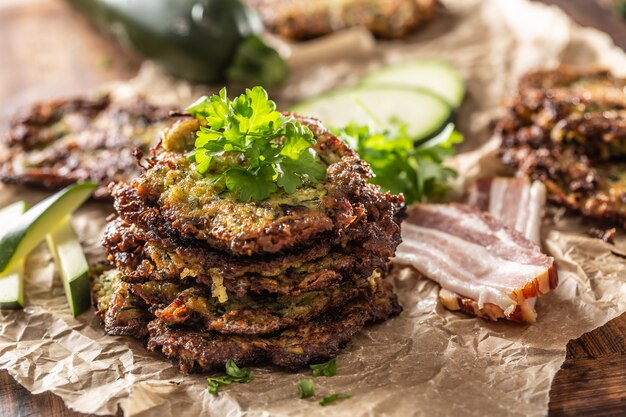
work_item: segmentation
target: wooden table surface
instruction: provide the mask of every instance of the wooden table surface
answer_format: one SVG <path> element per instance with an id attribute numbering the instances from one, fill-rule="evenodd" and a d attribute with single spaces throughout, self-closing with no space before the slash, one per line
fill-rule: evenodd
<path id="1" fill-rule="evenodd" d="M 1 0 L 0 5 L 0 55 L 3 67 L 9 64 L 22 66 L 9 77 L 7 71 L 0 70 L 0 103 L 9 101 L 15 103 L 30 100 L 22 92 L 30 81 L 35 80 L 43 86 L 45 95 L 54 96 L 86 91 L 105 81 L 132 76 L 137 65 L 137 59 L 120 51 L 98 36 L 89 32 L 84 22 L 73 18 L 72 12 L 58 0 Z M 626 416 L 626 314 L 572 342 L 567 345 L 567 358 L 562 368 L 557 374 L 551 391 L 550 416 Z M 21 386 L 5 371 L 0 371 L 0 417 L 20 416 L 72 417 L 84 415 L 67 409 L 60 398 L 50 393 L 33 395 Z M 597 28 L 609 33 L 620 47 L 626 48 L 626 23 L 595 0 L 543 0 L 543 2 L 558 5 L 580 24 Z M 46 46 L 59 44 L 58 36 L 69 26 L 74 26 L 73 30 L 82 31 L 85 36 L 75 38 L 61 51 Z M 19 41 L 19 31 L 27 25 L 42 34 L 31 46 Z M 48 75 L 63 72 L 64 66 L 69 69 L 76 66 L 93 69 L 74 77 L 60 80 Z M 12 15 L 12 6 L 19 3 L 21 8 L 33 6 L 33 15 L 23 22 L 24 14 Z M 0 123 L 6 120 L 7 114 L 13 109 L 3 108 L 0 112 Z M 44 57 L 33 61 L 31 53 L 34 49 Z M 45 58 L 46 53 L 55 54 Z"/>

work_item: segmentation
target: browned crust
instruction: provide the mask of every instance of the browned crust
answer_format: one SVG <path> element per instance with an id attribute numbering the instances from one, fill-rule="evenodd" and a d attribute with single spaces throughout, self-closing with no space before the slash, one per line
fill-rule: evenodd
<path id="1" fill-rule="evenodd" d="M 499 153 L 503 162 L 515 168 L 517 173 L 545 183 L 550 201 L 576 211 L 587 217 L 606 219 L 623 226 L 626 222 L 626 186 L 617 174 L 625 169 L 626 147 L 626 96 L 623 91 L 626 86 L 626 79 L 612 76 L 606 69 L 593 68 L 585 70 L 562 66 L 554 69 L 537 71 L 527 74 L 520 80 L 517 92 L 507 101 L 506 114 L 495 124 L 495 131 L 503 138 Z"/>
<path id="2" fill-rule="evenodd" d="M 137 147 L 145 153 L 158 142 L 160 129 L 170 123 L 167 109 L 153 106 L 140 97 L 125 103 L 115 103 L 106 95 L 98 98 L 79 98 L 61 99 L 39 102 L 15 115 L 10 124 L 10 130 L 5 140 L 6 147 L 0 156 L 0 180 L 8 183 L 52 189 L 58 189 L 73 183 L 91 181 L 102 185 L 93 193 L 96 198 L 109 198 L 107 187 L 110 182 L 127 181 L 139 174 L 140 169 L 133 151 Z M 155 133 L 145 133 L 143 137 L 136 132 L 143 129 L 149 130 L 153 125 Z M 129 129 L 138 136 L 128 136 Z"/>
<path id="3" fill-rule="evenodd" d="M 230 298 L 226 303 L 220 303 L 214 299 L 207 288 L 197 287 L 182 288 L 174 299 L 169 299 L 168 289 L 160 292 L 160 284 L 149 283 L 131 285 L 132 292 L 144 300 L 153 314 L 167 325 L 180 324 L 225 334 L 254 335 L 265 335 L 308 322 L 330 311 L 335 311 L 357 297 L 365 295 L 369 292 L 368 281 L 363 280 L 358 283 L 306 293 L 295 296 L 271 296 Z"/>
<path id="4" fill-rule="evenodd" d="M 386 272 L 389 260 L 400 240 L 399 234 L 384 235 L 342 247 L 333 247 L 316 241 L 312 246 L 278 256 L 232 256 L 211 249 L 197 242 L 180 242 L 167 248 L 159 245 L 169 243 L 153 233 L 147 234 L 117 219 L 108 225 L 104 236 L 103 243 L 111 259 L 125 275 L 124 279 L 130 282 L 141 282 L 149 280 L 160 280 L 176 282 L 194 282 L 211 286 L 215 277 L 220 277 L 227 290 L 240 296 L 248 292 L 267 292 L 296 295 L 300 293 L 338 285 L 348 277 L 356 279 L 366 279 L 376 270 Z M 386 245 L 386 250 L 373 251 L 370 247 Z M 170 260 L 175 255 L 175 261 Z"/>
<path id="5" fill-rule="evenodd" d="M 104 292 L 94 289 L 94 301 L 100 308 L 98 314 L 105 323 L 105 330 L 108 334 L 132 336 L 139 339 L 148 339 L 148 350 L 161 351 L 165 356 L 177 360 L 182 372 L 204 371 L 222 367 L 230 358 L 240 365 L 256 363 L 273 363 L 280 366 L 296 369 L 313 362 L 325 360 L 337 355 L 347 344 L 353 335 L 361 330 L 368 323 L 382 321 L 398 314 L 401 310 L 391 285 L 380 278 L 373 278 L 370 289 L 360 293 L 359 297 L 345 302 L 343 307 L 331 310 L 313 320 L 267 335 L 244 335 L 222 334 L 193 326 L 169 325 L 152 315 L 145 304 L 136 302 L 138 298 L 127 284 L 118 281 L 110 288 Z"/>
<path id="6" fill-rule="evenodd" d="M 296 116 L 298 120 L 312 130 L 317 140 L 314 146 L 320 157 L 328 166 L 326 180 L 323 185 L 327 192 L 319 207 L 312 209 L 300 206 L 281 205 L 281 213 L 269 223 L 253 224 L 234 235 L 217 225 L 212 225 L 207 219 L 183 218 L 172 208 L 162 206 L 158 203 L 161 191 L 150 183 L 146 173 L 127 185 L 120 185 L 113 190 L 116 209 L 124 220 L 147 232 L 151 232 L 172 241 L 191 240 L 204 240 L 209 247 L 239 255 L 251 255 L 261 253 L 276 253 L 304 246 L 308 246 L 317 239 L 322 239 L 330 246 L 341 245 L 353 240 L 363 239 L 390 234 L 399 236 L 401 219 L 404 211 L 403 197 L 380 192 L 380 187 L 366 182 L 373 175 L 370 168 L 344 143 L 329 132 L 315 119 Z M 175 164 L 168 153 L 163 153 L 153 160 L 153 166 Z M 381 250 L 393 254 L 386 242 L 379 245 L 372 241 L 372 250 Z M 161 245 L 171 247 L 176 245 Z"/>
<path id="7" fill-rule="evenodd" d="M 97 309 L 96 313 L 103 322 L 105 333 L 112 335 L 119 335 L 130 336 L 138 338 L 144 338 L 148 336 L 147 328 L 147 324 L 153 317 L 148 311 L 145 303 L 139 297 L 132 293 L 129 285 L 119 281 L 111 291 L 104 294 L 96 294 L 96 290 L 92 286 L 92 294 L 93 302 Z"/>
<path id="8" fill-rule="evenodd" d="M 155 320 L 148 325 L 150 336 L 148 340 L 148 350 L 160 350 L 166 357 L 177 360 L 182 372 L 204 371 L 222 367 L 228 359 L 233 359 L 238 365 L 265 363 L 272 363 L 279 366 L 295 369 L 305 366 L 310 363 L 327 360 L 337 355 L 345 347 L 355 333 L 360 331 L 367 323 L 385 320 L 399 313 L 401 309 L 389 283 L 382 283 L 378 291 L 372 296 L 354 300 L 340 310 L 316 320 L 284 331 L 273 336 L 261 337 L 218 335 L 187 328 L 167 327 L 160 320 Z"/>

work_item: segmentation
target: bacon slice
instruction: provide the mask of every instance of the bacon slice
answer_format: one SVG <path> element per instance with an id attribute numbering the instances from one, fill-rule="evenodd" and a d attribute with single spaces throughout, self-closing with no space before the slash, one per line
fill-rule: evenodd
<path id="1" fill-rule="evenodd" d="M 423 204 L 411 208 L 402 226 L 402 243 L 398 248 L 394 262 L 411 266 L 425 276 L 439 283 L 442 288 L 440 299 L 448 309 L 461 310 L 492 320 L 503 318 L 520 322 L 533 323 L 536 319 L 533 299 L 557 287 L 558 278 L 554 259 L 541 253 L 540 248 L 522 235 L 499 222 L 492 216 L 473 207 L 457 204 L 445 205 Z"/>
<path id="2" fill-rule="evenodd" d="M 478 180 L 470 188 L 466 200 L 467 204 L 474 206 L 483 211 L 487 211 L 495 218 L 504 224 L 520 232 L 529 240 L 537 244 L 540 244 L 540 233 L 541 221 L 546 201 L 546 186 L 539 181 L 532 182 L 527 178 L 520 177 L 514 178 L 492 177 Z"/>

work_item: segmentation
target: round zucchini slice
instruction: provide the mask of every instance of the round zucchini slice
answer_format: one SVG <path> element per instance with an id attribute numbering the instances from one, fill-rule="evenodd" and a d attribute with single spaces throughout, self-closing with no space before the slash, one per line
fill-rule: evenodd
<path id="1" fill-rule="evenodd" d="M 393 119 L 407 124 L 409 134 L 417 141 L 433 136 L 446 126 L 452 118 L 453 110 L 445 101 L 436 95 L 422 89 L 390 86 L 358 86 L 333 91 L 295 105 L 291 110 L 300 114 L 319 118 L 325 126 L 332 128 L 342 128 L 351 123 L 361 124 L 369 124 L 383 128 Z"/>
<path id="2" fill-rule="evenodd" d="M 384 67 L 365 76 L 361 81 L 363 85 L 374 86 L 394 86 L 400 88 L 404 88 L 411 87 L 425 89 L 436 94 L 445 100 L 453 107 L 459 107 L 465 95 L 465 84 L 461 76 L 456 69 L 449 64 L 445 62 L 437 60 L 417 60 Z"/>

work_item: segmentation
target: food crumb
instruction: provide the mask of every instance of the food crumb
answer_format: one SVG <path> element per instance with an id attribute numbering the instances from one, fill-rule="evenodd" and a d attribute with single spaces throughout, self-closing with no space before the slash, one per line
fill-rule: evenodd
<path id="1" fill-rule="evenodd" d="M 592 237 L 600 239 L 609 244 L 615 244 L 614 240 L 616 233 L 616 228 L 602 229 L 593 227 L 587 230 L 586 234 Z"/>

